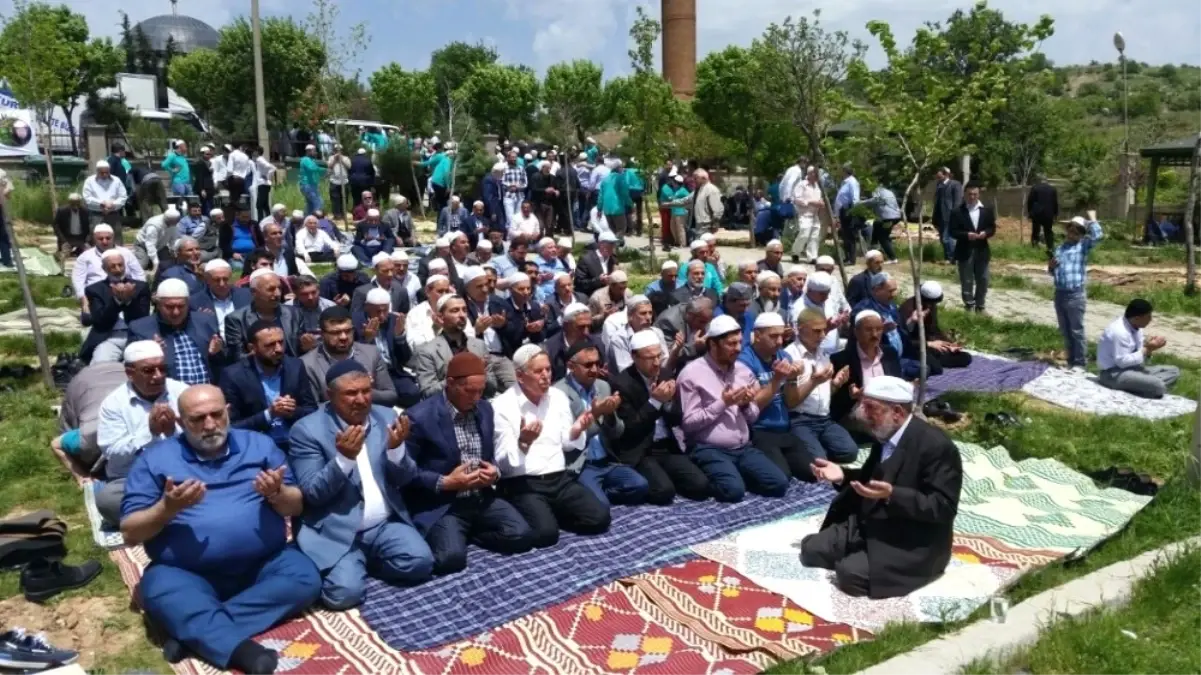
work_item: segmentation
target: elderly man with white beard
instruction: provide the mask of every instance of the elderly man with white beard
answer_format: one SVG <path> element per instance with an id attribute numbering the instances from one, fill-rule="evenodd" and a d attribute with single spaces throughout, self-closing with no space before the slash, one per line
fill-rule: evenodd
<path id="1" fill-rule="evenodd" d="M 819 532 L 802 539 L 800 559 L 804 566 L 834 570 L 837 587 L 849 595 L 877 599 L 905 596 L 941 576 L 951 556 L 953 529 L 963 477 L 962 464 L 958 449 L 945 433 L 913 415 L 913 386 L 901 378 L 885 376 L 873 378 L 865 387 L 855 415 L 875 441 L 869 457 L 860 469 L 843 468 L 825 459 L 816 459 L 812 467 L 813 475 L 840 488 Z"/>

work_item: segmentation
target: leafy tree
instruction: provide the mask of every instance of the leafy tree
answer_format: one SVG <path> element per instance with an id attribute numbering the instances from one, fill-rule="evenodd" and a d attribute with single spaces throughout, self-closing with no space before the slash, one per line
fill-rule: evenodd
<path id="1" fill-rule="evenodd" d="M 154 74 L 157 66 L 157 59 L 148 37 L 139 23 L 134 29 L 133 39 L 134 45 L 134 68 L 133 72 L 141 74 Z"/>
<path id="2" fill-rule="evenodd" d="M 1022 202 L 1025 203 L 1026 189 L 1037 174 L 1046 174 L 1048 158 L 1061 147 L 1066 131 L 1065 125 L 1069 117 L 1062 106 L 1058 105 L 1036 87 L 1018 87 L 995 114 L 994 130 L 998 132 L 981 149 L 982 173 L 990 184 L 997 184 L 1000 177 L 1022 187 Z"/>
<path id="3" fill-rule="evenodd" d="M 695 97 L 692 102 L 692 110 L 712 131 L 738 143 L 744 159 L 752 166 L 757 151 L 762 144 L 765 130 L 770 121 L 761 108 L 762 83 L 765 75 L 760 63 L 750 49 L 731 46 L 719 52 L 712 52 L 698 64 Z"/>
<path id="4" fill-rule="evenodd" d="M 308 109 L 301 112 L 301 116 L 320 121 L 330 118 L 354 117 L 349 110 L 355 91 L 354 87 L 347 87 L 347 75 L 356 81 L 360 71 L 357 66 L 370 43 L 366 22 L 361 22 L 345 27 L 340 19 L 340 8 L 335 0 L 312 0 L 312 10 L 304 22 L 304 30 L 320 44 L 325 56 L 321 74 L 310 86 L 304 98 Z"/>
<path id="5" fill-rule="evenodd" d="M 1156 86 L 1145 86 L 1136 91 L 1130 93 L 1128 104 L 1128 114 L 1132 118 L 1158 116 L 1162 110 L 1163 104 L 1161 90 Z"/>
<path id="6" fill-rule="evenodd" d="M 433 128 L 436 101 L 433 76 L 427 71 L 408 71 L 393 62 L 375 71 L 369 78 L 371 100 L 383 121 L 405 127 L 411 133 L 428 134 Z"/>
<path id="7" fill-rule="evenodd" d="M 553 115 L 560 116 L 565 124 L 571 127 L 578 143 L 583 143 L 589 130 L 600 128 L 607 120 L 608 109 L 605 98 L 602 67 L 588 60 L 576 60 L 550 66 L 547 71 L 542 89 L 545 108 Z"/>
<path id="8" fill-rule="evenodd" d="M 498 58 L 498 54 L 495 49 L 480 42 L 474 45 L 456 41 L 432 52 L 429 72 L 432 77 L 437 98 L 436 103 L 437 109 L 446 110 L 449 94 L 458 90 L 477 69 L 483 66 L 495 64 Z"/>
<path id="9" fill-rule="evenodd" d="M 513 124 L 517 121 L 530 121 L 538 104 L 539 85 L 536 76 L 530 68 L 523 66 L 511 66 L 492 63 L 478 67 L 462 85 L 460 90 L 470 107 L 473 116 L 488 130 L 507 137 Z"/>
<path id="10" fill-rule="evenodd" d="M 121 38 L 119 43 L 120 47 L 124 53 L 124 72 L 132 73 L 136 71 L 136 59 L 134 39 L 129 16 L 123 11 L 121 11 L 122 20 L 121 25 Z"/>
<path id="11" fill-rule="evenodd" d="M 195 50 L 184 56 L 174 59 L 168 72 L 168 79 L 171 86 L 194 105 L 198 111 L 212 123 L 227 130 L 233 128 L 229 124 L 229 118 L 220 111 L 225 106 L 232 108 L 242 106 L 223 99 L 224 85 L 220 82 L 221 75 L 226 69 L 226 65 L 217 50 L 201 48 Z"/>
<path id="12" fill-rule="evenodd" d="M 1075 97 L 1080 98 L 1102 95 L 1103 91 L 1099 83 L 1095 82 L 1085 82 L 1077 87 Z"/>

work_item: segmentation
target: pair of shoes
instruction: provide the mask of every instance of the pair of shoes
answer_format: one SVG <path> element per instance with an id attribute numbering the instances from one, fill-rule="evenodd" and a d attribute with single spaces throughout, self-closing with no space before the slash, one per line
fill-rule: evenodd
<path id="1" fill-rule="evenodd" d="M 995 412 L 993 413 L 988 413 L 985 417 L 986 424 L 987 423 L 1002 427 L 1019 427 L 1023 426 L 1022 422 L 1014 415 L 1008 412 Z"/>
<path id="2" fill-rule="evenodd" d="M 96 561 L 87 561 L 78 566 L 65 565 L 61 560 L 38 559 L 31 562 L 21 570 L 20 585 L 26 600 L 37 603 L 43 602 L 62 592 L 85 586 L 101 573 L 101 564 Z"/>
<path id="3" fill-rule="evenodd" d="M 951 424 L 959 422 L 962 418 L 963 414 L 954 410 L 950 403 L 944 401 L 934 400 L 924 404 L 923 408 L 923 412 L 928 419 L 939 419 L 946 423 Z"/>
<path id="4" fill-rule="evenodd" d="M 60 293 L 60 298 L 68 299 L 74 297 L 74 291 L 73 286 L 69 284 L 64 286 Z"/>
<path id="5" fill-rule="evenodd" d="M 30 634 L 21 628 L 14 628 L 0 635 L 0 668 L 28 671 L 45 670 L 75 663 L 79 657 L 76 651 L 54 648 L 42 634 Z"/>
<path id="6" fill-rule="evenodd" d="M 1090 478 L 1103 485 L 1107 485 L 1136 494 L 1147 496 L 1155 496 L 1164 484 L 1163 479 L 1147 473 L 1138 474 L 1131 467 L 1118 467 L 1112 466 L 1104 470 L 1092 472 L 1088 474 Z"/>

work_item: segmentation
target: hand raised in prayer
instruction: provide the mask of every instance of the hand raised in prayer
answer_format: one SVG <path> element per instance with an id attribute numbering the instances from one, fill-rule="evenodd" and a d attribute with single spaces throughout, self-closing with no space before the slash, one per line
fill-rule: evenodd
<path id="1" fill-rule="evenodd" d="M 407 315 L 405 313 L 393 312 L 392 315 L 394 318 L 394 333 L 398 335 L 405 331 Z"/>
<path id="2" fill-rule="evenodd" d="M 772 371 L 772 379 L 777 384 L 781 383 L 793 376 L 794 371 L 793 364 L 789 361 L 785 359 L 779 359 L 773 364 Z"/>
<path id="3" fill-rule="evenodd" d="M 300 343 L 301 351 L 306 352 L 311 350 L 317 345 L 317 336 L 311 333 L 304 333 L 300 335 Z"/>
<path id="4" fill-rule="evenodd" d="M 360 425 L 352 425 L 347 427 L 338 433 L 335 438 L 337 452 L 343 456 L 350 460 L 355 460 L 362 449 L 365 439 L 366 430 L 364 426 Z"/>
<path id="5" fill-rule="evenodd" d="M 819 480 L 835 484 L 841 483 L 844 479 L 844 474 L 842 468 L 838 465 L 823 458 L 815 458 L 810 467 L 812 474 Z"/>
<path id="6" fill-rule="evenodd" d="M 834 376 L 832 380 L 832 384 L 835 389 L 841 388 L 849 380 L 849 366 L 843 366 Z"/>
<path id="7" fill-rule="evenodd" d="M 411 429 L 411 420 L 404 414 L 398 416 L 388 428 L 388 445 L 389 449 L 396 449 L 400 447 L 408 437 Z"/>
<path id="8" fill-rule="evenodd" d="M 859 400 L 862 393 L 862 388 L 854 384 L 850 384 L 850 395 L 853 400 Z"/>
<path id="9" fill-rule="evenodd" d="M 478 468 L 476 472 L 476 478 L 474 487 L 489 487 L 495 484 L 499 479 L 500 473 L 497 467 L 490 463 L 481 460 Z"/>
<path id="10" fill-rule="evenodd" d="M 487 329 L 493 324 L 493 317 L 489 315 L 480 315 L 475 322 L 474 326 L 477 337 L 482 337 Z"/>
<path id="11" fill-rule="evenodd" d="M 699 333 L 693 338 L 693 348 L 694 354 L 699 355 L 705 353 L 707 346 L 707 341 L 703 333 Z"/>
<path id="12" fill-rule="evenodd" d="M 275 399 L 272 403 L 270 408 L 272 415 L 286 419 L 292 417 L 296 409 L 296 404 L 294 399 L 289 395 L 284 395 Z"/>
<path id="13" fill-rule="evenodd" d="M 890 498 L 893 490 L 893 486 L 887 482 L 872 480 L 865 484 L 858 481 L 852 481 L 850 484 L 853 490 L 862 497 L 875 500 L 886 500 Z"/>
<path id="14" fill-rule="evenodd" d="M 284 484 L 284 480 L 285 466 L 281 466 L 275 469 L 264 469 L 257 474 L 254 480 L 254 488 L 256 492 L 265 498 L 269 499 L 277 495 Z"/>
<path id="15" fill-rule="evenodd" d="M 335 296 L 334 300 L 335 304 L 343 306 L 349 306 L 351 299 L 347 294 L 340 294 Z"/>
<path id="16" fill-rule="evenodd" d="M 208 352 L 211 357 L 221 353 L 224 348 L 224 344 L 220 336 L 216 335 L 213 335 L 209 343 Z"/>
<path id="17" fill-rule="evenodd" d="M 436 331 L 443 329 L 444 323 L 440 312 L 436 311 L 431 311 L 430 316 L 431 322 Z"/>
<path id="18" fill-rule="evenodd" d="M 748 405 L 756 398 L 761 388 L 758 384 L 752 384 L 743 388 L 738 400 L 738 404 L 740 407 Z"/>
<path id="19" fill-rule="evenodd" d="M 1145 344 L 1151 351 L 1158 350 L 1166 346 L 1166 339 L 1162 336 L 1152 336 L 1146 339 Z"/>
<path id="20" fill-rule="evenodd" d="M 603 274 L 598 278 L 599 282 L 603 285 L 608 285 L 610 278 L 610 274 Z"/>
<path id="21" fill-rule="evenodd" d="M 537 320 L 539 321 L 527 322 L 526 325 L 526 329 L 527 333 L 536 334 L 542 332 L 545 325 L 545 320 Z"/>
<path id="22" fill-rule="evenodd" d="M 519 437 L 519 443 L 528 448 L 540 435 L 542 431 L 542 425 L 541 421 L 536 419 L 528 420 L 523 418 L 521 422 Z"/>
<path id="23" fill-rule="evenodd" d="M 585 411 L 581 416 L 577 418 L 570 430 L 569 435 L 569 440 L 575 440 L 591 426 L 594 421 L 594 414 L 590 411 Z"/>
<path id="24" fill-rule="evenodd" d="M 677 332 L 673 338 L 670 350 L 673 353 L 677 354 L 684 348 L 684 338 L 682 332 Z"/>
<path id="25" fill-rule="evenodd" d="M 662 403 L 667 403 L 673 399 L 676 391 L 676 382 L 673 380 L 667 380 L 656 384 L 650 393 L 651 397 Z"/>
<path id="26" fill-rule="evenodd" d="M 601 417 L 607 415 L 613 414 L 617 409 L 620 404 L 621 400 L 620 394 L 613 394 L 605 398 L 594 400 L 591 407 L 591 411 L 594 417 Z"/>
<path id="27" fill-rule="evenodd" d="M 932 340 L 927 343 L 929 347 L 939 352 L 944 352 L 951 351 L 953 347 L 951 343 L 941 340 Z"/>
<path id="28" fill-rule="evenodd" d="M 440 487 L 443 492 L 460 492 L 475 487 L 479 480 L 479 470 L 472 470 L 468 463 L 463 462 L 457 465 L 450 473 L 443 476 L 440 482 Z"/>
<path id="29" fill-rule="evenodd" d="M 161 403 L 157 403 L 153 405 L 148 418 L 148 425 L 152 434 L 156 436 L 169 436 L 174 434 L 176 425 L 176 416 L 174 410 L 168 405 Z"/>
<path id="30" fill-rule="evenodd" d="M 834 375 L 832 365 L 828 364 L 819 369 L 815 369 L 811 376 L 811 381 L 819 385 L 831 380 Z"/>
<path id="31" fill-rule="evenodd" d="M 363 336 L 365 340 L 374 341 L 379 330 L 380 324 L 378 317 L 372 317 L 367 320 L 363 327 Z"/>
<path id="32" fill-rule="evenodd" d="M 189 479 L 177 485 L 169 476 L 165 481 L 162 500 L 164 506 L 169 515 L 173 517 L 182 511 L 200 502 L 205 495 L 206 487 L 202 482 L 194 479 Z"/>
<path id="33" fill-rule="evenodd" d="M 727 388 L 722 393 L 722 401 L 728 406 L 738 405 L 738 402 L 745 391 L 745 387 L 740 387 L 738 388 Z"/>

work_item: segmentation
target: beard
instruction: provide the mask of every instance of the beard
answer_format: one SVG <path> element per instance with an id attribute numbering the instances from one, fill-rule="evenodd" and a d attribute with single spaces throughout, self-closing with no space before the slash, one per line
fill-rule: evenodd
<path id="1" fill-rule="evenodd" d="M 212 455 L 224 448 L 226 444 L 228 436 L 228 429 L 222 428 L 197 434 L 190 431 L 185 432 L 189 444 L 201 454 L 206 455 Z"/>
<path id="2" fill-rule="evenodd" d="M 890 422 L 875 424 L 868 420 L 866 416 L 862 405 L 856 405 L 852 413 L 852 419 L 870 436 L 879 443 L 886 443 L 900 428 L 902 423 L 896 422 Z"/>

